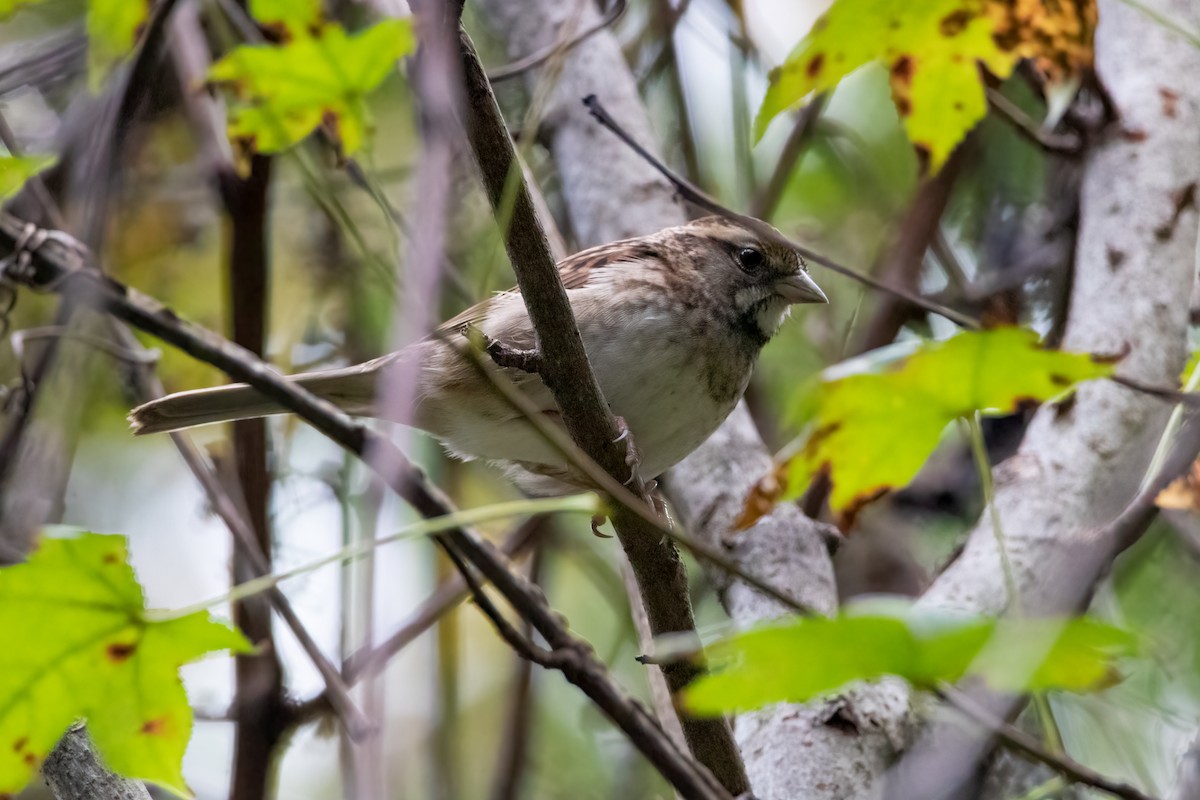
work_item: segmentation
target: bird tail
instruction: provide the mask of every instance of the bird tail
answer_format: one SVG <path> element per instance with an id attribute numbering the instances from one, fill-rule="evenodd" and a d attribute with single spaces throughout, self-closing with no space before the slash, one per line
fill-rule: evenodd
<path id="1" fill-rule="evenodd" d="M 245 384 L 233 384 L 225 386 L 179 392 L 146 403 L 133 409 L 128 416 L 134 435 L 169 432 L 208 424 L 261 417 L 287 412 L 284 407 Z M 350 413 L 369 414 L 374 396 L 375 372 L 361 365 L 344 369 L 307 373 L 287 378 Z"/>

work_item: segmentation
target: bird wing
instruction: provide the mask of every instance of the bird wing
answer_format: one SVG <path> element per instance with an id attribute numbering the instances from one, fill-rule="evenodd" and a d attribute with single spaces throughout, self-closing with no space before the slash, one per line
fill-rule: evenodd
<path id="1" fill-rule="evenodd" d="M 630 240 L 626 240 L 598 246 L 584 250 L 563 259 L 556 266 L 565 289 L 569 291 L 586 287 L 599 269 L 646 258 L 656 258 L 660 255 L 653 246 L 643 243 L 632 244 Z M 468 325 L 476 326 L 485 319 L 491 306 L 498 297 L 519 293 L 519 288 L 514 287 L 467 308 L 438 327 L 438 333 L 450 333 Z"/>

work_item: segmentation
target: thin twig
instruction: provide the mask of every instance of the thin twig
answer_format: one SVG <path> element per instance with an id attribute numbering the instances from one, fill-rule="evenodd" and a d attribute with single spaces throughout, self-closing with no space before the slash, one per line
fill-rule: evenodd
<path id="1" fill-rule="evenodd" d="M 535 707 L 532 662 L 521 659 L 515 666 L 508 695 L 505 729 L 499 741 L 499 750 L 489 800 L 515 800 L 519 797 L 522 780 L 528 766 L 528 752 L 533 729 Z M 534 548 L 529 562 L 528 576 L 533 583 L 540 584 L 543 564 L 547 550 L 547 541 L 543 539 Z M 523 632 L 527 638 L 533 632 L 526 621 Z"/>
<path id="2" fill-rule="evenodd" d="M 467 92 L 466 121 L 468 135 L 494 213 L 511 207 L 510 224 L 504 230 L 506 247 L 543 356 L 539 375 L 554 398 L 566 430 L 576 445 L 602 468 L 602 472 L 620 484 L 629 476 L 629 447 L 605 399 L 590 364 L 572 309 L 519 169 L 512 141 L 469 37 L 460 32 L 460 55 Z M 649 524 L 634 507 L 652 508 L 646 486 L 639 479 L 631 481 L 635 502 L 614 508 L 611 521 L 634 571 L 654 634 L 695 631 L 685 566 L 674 544 L 660 535 L 658 525 Z M 735 795 L 749 791 L 748 777 L 726 719 L 682 720 L 689 746 L 700 762 L 712 770 L 725 789 Z M 688 664 L 664 669 L 671 690 L 678 691 L 699 674 L 699 666 Z M 517 185 L 511 206 L 505 204 L 511 181 Z"/>
<path id="3" fill-rule="evenodd" d="M 552 44 L 513 62 L 487 71 L 488 80 L 495 83 L 516 77 L 531 69 L 535 68 L 556 55 L 564 54 L 593 35 L 616 22 L 625 12 L 627 0 L 609 0 L 604 15 L 598 20 L 573 36 L 565 42 Z"/>
<path id="4" fill-rule="evenodd" d="M 685 548 L 699 560 L 724 571 L 791 610 L 804 615 L 812 615 L 814 611 L 781 589 L 758 577 L 749 573 L 717 548 L 678 531 L 671 524 L 660 519 L 651 507 L 643 503 L 622 483 L 607 473 L 575 443 L 562 428 L 547 418 L 534 403 L 505 376 L 488 367 L 489 360 L 477 355 L 473 363 L 510 404 L 527 419 L 543 438 L 562 453 L 567 460 L 598 487 L 624 508 L 655 529 L 656 534 Z"/>
<path id="5" fill-rule="evenodd" d="M 870 287 L 887 293 L 925 310 L 943 317 L 965 328 L 975 330 L 981 327 L 979 321 L 957 311 L 900 288 L 889 285 L 816 252 L 786 237 L 762 221 L 739 213 L 719 203 L 673 171 L 643 147 L 610 116 L 594 95 L 589 95 L 583 102 L 598 121 L 616 135 L 667 179 L 685 200 L 712 213 L 724 216 L 746 226 L 764 238 L 795 251 L 804 258 Z"/>
<path id="6" fill-rule="evenodd" d="M 1033 737 L 992 714 L 958 690 L 947 685 L 935 691 L 936 695 L 957 711 L 995 735 L 1006 747 L 1048 766 L 1075 782 L 1085 784 L 1126 800 L 1155 800 L 1155 798 L 1124 782 L 1108 778 L 1067 756 L 1050 752 Z"/>
<path id="7" fill-rule="evenodd" d="M 1044 130 L 1036 121 L 1032 119 L 1018 106 L 997 89 L 989 87 L 986 89 L 988 106 L 1012 125 L 1014 129 L 1029 141 L 1047 152 L 1067 156 L 1078 156 L 1083 152 L 1083 142 L 1077 134 L 1057 134 Z"/>
<path id="8" fill-rule="evenodd" d="M 773 216 L 795 169 L 799 164 L 818 128 L 818 122 L 827 103 L 827 94 L 821 93 L 813 98 L 799 113 L 792 131 L 782 149 L 771 176 L 766 185 L 753 199 L 750 209 L 750 216 L 767 220 Z"/>
<path id="9" fill-rule="evenodd" d="M 345 680 L 350 686 L 361 680 L 376 676 L 400 652 L 436 623 L 441 617 L 469 597 L 469 588 L 459 573 L 443 581 L 430 596 L 408 616 L 392 635 L 376 646 L 356 652 L 343 662 L 342 673 Z M 504 541 L 498 550 L 504 558 L 516 560 L 536 541 L 545 524 L 544 517 L 533 517 L 520 525 Z M 327 691 L 323 691 L 295 707 L 293 718 L 295 726 L 305 724 L 329 713 L 331 709 Z"/>
<path id="10" fill-rule="evenodd" d="M 351 420 L 331 403 L 284 379 L 263 361 L 212 332 L 183 320 L 171 309 L 105 275 L 81 267 L 85 254 L 52 238 L 32 254 L 33 273 L 22 276 L 27 286 L 66 291 L 74 284 L 91 293 L 99 307 L 142 330 L 225 372 L 232 380 L 244 382 L 299 416 L 339 445 L 364 458 L 370 450 L 369 466 L 388 482 L 389 487 L 426 517 L 454 513 L 454 506 L 389 440 Z M 705 767 L 675 746 L 645 708 L 618 687 L 603 664 L 591 656 L 559 666 L 567 679 L 583 691 L 686 798 L 730 798 Z M 493 548 L 474 531 L 459 528 L 438 537 L 470 561 L 540 633 L 554 649 L 572 646 L 577 641 L 537 588 L 513 573 Z M 11 253 L 28 225 L 10 214 L 0 213 L 0 251 Z"/>

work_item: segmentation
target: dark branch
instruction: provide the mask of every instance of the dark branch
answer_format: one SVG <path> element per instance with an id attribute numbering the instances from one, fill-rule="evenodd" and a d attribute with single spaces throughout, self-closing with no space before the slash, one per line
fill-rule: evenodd
<path id="1" fill-rule="evenodd" d="M 598 121 L 616 135 L 667 179 L 683 199 L 712 213 L 724 216 L 750 228 L 763 237 L 795 251 L 804 258 L 870 287 L 887 293 L 925 310 L 943 317 L 964 328 L 977 329 L 981 327 L 979 321 L 957 311 L 900 288 L 889 285 L 820 254 L 786 237 L 762 221 L 739 213 L 723 205 L 677 174 L 644 148 L 610 116 L 593 94 L 582 100 Z"/>
<path id="2" fill-rule="evenodd" d="M 512 142 L 470 38 L 463 31 L 460 35 L 462 68 L 468 96 L 466 107 L 468 136 L 494 211 L 511 208 L 504 241 L 538 340 L 542 358 L 540 377 L 553 396 L 572 440 L 613 479 L 620 483 L 628 477 L 627 446 L 592 371 L 572 310 L 515 156 Z M 663 539 L 655 526 L 626 506 L 617 506 L 612 521 L 637 581 L 653 634 L 695 633 L 685 565 L 672 541 Z M 698 759 L 712 770 L 726 790 L 735 795 L 749 791 L 748 778 L 729 725 L 724 719 L 686 719 L 681 720 L 689 746 Z M 681 665 L 663 670 L 671 691 L 679 691 L 700 673 L 699 666 Z M 652 507 L 646 487 L 637 480 L 632 488 L 640 506 Z"/>
<path id="3" fill-rule="evenodd" d="M 74 283 L 92 294 L 98 307 L 226 373 L 232 379 L 250 384 L 260 393 L 298 415 L 339 445 L 365 460 L 390 487 L 425 517 L 445 516 L 455 510 L 449 500 L 386 438 L 354 422 L 332 404 L 287 381 L 261 360 L 212 332 L 182 320 L 173 310 L 109 277 L 81 267 L 81 254 L 57 240 L 49 240 L 32 255 L 31 268 L 23 283 L 33 288 L 56 287 L 61 292 Z M 647 710 L 618 687 L 603 664 L 590 653 L 588 659 L 562 666 L 563 674 L 595 703 L 685 797 L 705 800 L 730 797 L 703 767 L 675 746 Z M 435 538 L 455 550 L 479 570 L 555 650 L 572 646 L 576 640 L 539 590 L 509 569 L 503 557 L 474 531 L 456 527 Z M 11 254 L 26 224 L 8 214 L 0 214 L 0 252 Z"/>
<path id="4" fill-rule="evenodd" d="M 477 339 L 483 350 L 498 367 L 515 369 L 530 374 L 540 374 L 542 366 L 542 358 L 539 349 L 522 349 L 514 348 L 490 336 L 481 330 L 469 324 L 463 328 L 463 334 L 472 341 Z"/>
<path id="5" fill-rule="evenodd" d="M 1032 119 L 1018 106 L 996 89 L 990 87 L 986 89 L 989 107 L 1013 126 L 1016 131 L 1029 141 L 1049 153 L 1077 157 L 1083 152 L 1083 144 L 1079 135 L 1067 134 L 1057 134 L 1045 131 L 1036 121 Z"/>
<path id="6" fill-rule="evenodd" d="M 1053 753 L 1044 747 L 1036 738 L 995 716 L 976 704 L 968 697 L 950 686 L 935 693 L 957 711 L 985 729 L 994 733 L 1004 746 L 1053 769 L 1072 781 L 1090 786 L 1126 800 L 1155 800 L 1153 797 L 1124 782 L 1108 778 L 1067 756 Z"/>

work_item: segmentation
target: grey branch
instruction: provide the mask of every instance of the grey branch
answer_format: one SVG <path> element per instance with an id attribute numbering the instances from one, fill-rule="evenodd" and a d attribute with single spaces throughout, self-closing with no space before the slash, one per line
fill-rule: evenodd
<path id="1" fill-rule="evenodd" d="M 593 373 L 574 316 L 514 152 L 513 144 L 471 40 L 461 33 L 462 70 L 467 92 L 466 116 L 468 137 L 494 210 L 505 207 L 506 189 L 512 177 L 516 187 L 504 241 L 538 340 L 541 353 L 539 375 L 552 394 L 566 428 L 580 449 L 618 483 L 628 480 L 627 446 Z M 653 525 L 629 507 L 622 504 L 613 510 L 612 523 L 636 578 L 653 634 L 695 633 L 685 566 L 672 540 L 664 539 Z M 690 749 L 732 795 L 748 792 L 750 784 L 726 720 L 685 718 L 680 720 Z M 678 691 L 701 673 L 695 663 L 665 666 L 662 671 L 671 690 Z M 646 487 L 636 480 L 632 489 L 641 505 L 652 508 Z M 572 52 L 579 52 L 589 44 L 583 42 Z"/>
<path id="2" fill-rule="evenodd" d="M 48 757 L 43 766 L 43 774 L 50 789 L 59 800 L 151 800 L 150 794 L 140 782 L 123 779 L 108 771 L 103 765 L 88 735 L 85 727 L 78 725 L 69 729 Z"/>
<path id="3" fill-rule="evenodd" d="M 254 355 L 208 330 L 185 321 L 170 308 L 93 269 L 80 268 L 78 253 L 51 239 L 33 254 L 29 286 L 88 292 L 97 307 L 245 383 L 300 416 L 327 437 L 363 460 L 423 517 L 441 517 L 455 512 L 453 504 L 386 438 L 353 421 L 333 405 L 285 379 Z M 604 664 L 588 651 L 588 656 L 558 666 L 569 681 L 581 689 L 626 735 L 685 797 L 706 800 L 729 797 L 708 770 L 677 748 L 645 708 L 616 685 Z M 434 537 L 443 547 L 452 548 L 475 567 L 543 637 L 554 651 L 575 647 L 578 642 L 538 588 L 512 571 L 491 545 L 472 529 L 456 528 Z M 28 223 L 0 212 L 0 256 L 11 254 Z"/>

